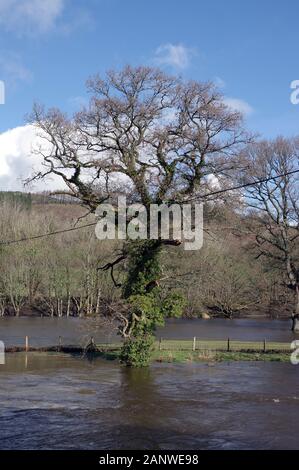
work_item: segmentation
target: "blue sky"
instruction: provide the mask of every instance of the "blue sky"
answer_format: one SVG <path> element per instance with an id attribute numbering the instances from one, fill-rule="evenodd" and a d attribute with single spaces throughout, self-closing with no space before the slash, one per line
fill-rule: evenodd
<path id="1" fill-rule="evenodd" d="M 199 0 L 172 1 L 104 0 L 40 0 L 44 4 L 50 4 L 42 14 L 49 17 L 48 21 L 41 19 L 40 11 L 36 7 L 36 16 L 16 11 L 19 4 L 38 4 L 39 0 L 0 0 L 0 78 L 6 83 L 6 105 L 0 108 L 0 129 L 4 130 L 23 124 L 25 114 L 29 112 L 35 99 L 50 106 L 56 105 L 70 111 L 80 103 L 80 97 L 85 94 L 84 86 L 86 78 L 93 73 L 126 64 L 148 64 L 155 62 L 156 52 L 159 47 L 167 54 L 166 45 L 185 47 L 188 59 L 184 64 L 161 64 L 167 71 L 200 80 L 215 79 L 225 86 L 222 91 L 229 96 L 246 101 L 254 109 L 247 121 L 250 126 L 266 135 L 275 135 L 279 133 L 296 134 L 299 109 L 290 104 L 290 81 L 299 78 L 299 65 L 297 55 L 299 40 L 298 16 L 299 4 L 296 0 L 281 2 L 266 0 L 242 2 L 233 0 L 208 2 Z"/>
<path id="2" fill-rule="evenodd" d="M 248 127 L 268 137 L 280 134 L 293 135 L 298 133 L 299 107 L 290 103 L 290 83 L 299 78 L 299 63 L 297 54 L 299 41 L 299 1 L 293 0 L 282 2 L 266 0 L 241 2 L 236 0 L 216 0 L 208 2 L 201 0 L 150 0 L 0 0 L 0 79 L 6 83 L 6 104 L 0 106 L 0 133 L 25 124 L 25 114 L 30 112 L 34 100 L 49 106 L 58 106 L 69 112 L 76 110 L 85 97 L 85 81 L 92 74 L 128 64 L 159 65 L 168 72 L 199 80 L 216 80 L 232 105 L 245 111 Z"/>

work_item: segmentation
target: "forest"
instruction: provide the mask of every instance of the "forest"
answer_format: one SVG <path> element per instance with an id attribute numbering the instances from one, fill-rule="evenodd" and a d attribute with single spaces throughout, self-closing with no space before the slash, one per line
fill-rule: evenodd
<path id="1" fill-rule="evenodd" d="M 204 206 L 204 244 L 201 250 L 189 253 L 180 248 L 170 248 L 162 254 L 163 264 L 163 284 L 166 289 L 178 289 L 185 295 L 186 301 L 183 314 L 187 317 L 216 316 L 228 317 L 261 316 L 278 317 L 291 316 L 293 304 L 293 291 L 288 289 L 281 272 L 273 260 L 257 257 L 254 238 L 248 224 L 253 224 L 249 217 L 244 219 L 234 199 L 229 207 L 220 202 Z M 105 313 L 104 306 L 117 300 L 119 294 L 110 277 L 97 267 L 110 259 L 119 242 L 99 241 L 91 228 L 82 228 L 69 233 L 10 245 L 1 245 L 0 298 L 0 315 L 81 316 L 87 316 Z M 1 241 L 15 240 L 64 229 L 74 225 L 85 212 L 79 204 L 72 204 L 61 198 L 54 201 L 48 194 L 0 193 L 0 207 Z M 88 222 L 85 217 L 77 226 L 84 225 Z M 90 214 L 87 219 L 92 222 L 94 218 Z M 124 275 L 120 269 L 119 278 Z"/>

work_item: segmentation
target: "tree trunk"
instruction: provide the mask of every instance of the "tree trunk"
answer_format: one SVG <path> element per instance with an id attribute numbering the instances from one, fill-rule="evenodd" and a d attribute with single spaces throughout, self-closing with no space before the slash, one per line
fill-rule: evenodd
<path id="1" fill-rule="evenodd" d="M 296 285 L 296 301 L 295 312 L 292 316 L 292 323 L 293 321 L 292 327 L 292 331 L 299 332 L 299 285 Z"/>
<path id="2" fill-rule="evenodd" d="M 299 315 L 299 284 L 297 284 L 296 287 L 296 299 L 295 314 L 298 315 Z"/>
<path id="3" fill-rule="evenodd" d="M 70 293 L 68 293 L 67 307 L 67 311 L 66 314 L 68 318 L 70 315 L 71 299 Z"/>
<path id="4" fill-rule="evenodd" d="M 100 311 L 100 307 L 101 295 L 101 290 L 102 289 L 98 288 L 97 296 L 96 305 L 95 311 L 96 315 L 99 315 Z"/>
<path id="5" fill-rule="evenodd" d="M 292 331 L 297 332 L 299 332 L 299 315 L 297 315 L 293 314 L 292 317 L 292 323 L 293 321 L 292 327 Z"/>

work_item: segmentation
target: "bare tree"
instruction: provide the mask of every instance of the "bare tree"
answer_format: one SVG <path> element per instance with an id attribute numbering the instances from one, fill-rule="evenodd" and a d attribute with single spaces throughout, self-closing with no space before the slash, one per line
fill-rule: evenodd
<path id="1" fill-rule="evenodd" d="M 207 184 L 207 176 L 226 177 L 235 166 L 240 150 L 249 138 L 242 126 L 242 116 L 225 105 L 223 98 L 211 83 L 185 82 L 175 77 L 168 76 L 158 69 L 143 67 L 134 68 L 127 66 L 121 72 L 109 71 L 105 79 L 97 76 L 88 81 L 88 88 L 92 94 L 90 105 L 70 119 L 57 109 L 46 111 L 40 106 L 35 106 L 31 120 L 40 130 L 45 143 L 37 151 L 43 157 L 44 169 L 33 176 L 32 181 L 54 175 L 61 177 L 68 189 L 68 193 L 82 202 L 92 213 L 100 202 L 113 198 L 116 193 L 125 192 L 133 201 L 142 203 L 149 212 L 150 204 L 175 201 L 183 203 L 192 197 L 202 194 Z M 161 273 L 159 268 L 149 269 L 149 259 L 155 262 L 159 251 L 163 245 L 179 245 L 176 240 L 165 240 L 161 238 L 153 242 L 126 244 L 115 260 L 103 266 L 104 271 L 109 269 L 114 280 L 113 272 L 119 264 L 127 263 L 128 275 L 123 287 L 124 296 L 128 299 L 134 295 L 149 294 L 153 286 L 157 286 Z M 146 334 L 146 325 L 154 329 L 155 321 L 150 322 L 139 304 L 132 315 L 132 309 L 125 309 L 121 332 L 124 337 L 134 337 Z M 136 284 L 136 277 L 141 278 L 140 272 L 144 274 L 144 285 Z"/>
<path id="2" fill-rule="evenodd" d="M 45 170 L 34 175 L 32 181 L 54 174 L 61 177 L 68 187 L 70 194 L 76 197 L 92 210 L 116 189 L 123 188 L 125 182 L 132 190 L 136 199 L 146 205 L 171 199 L 183 200 L 186 195 L 190 196 L 200 189 L 206 175 L 222 175 L 234 167 L 240 146 L 249 138 L 242 128 L 242 116 L 228 108 L 212 83 L 184 82 L 168 76 L 158 70 L 144 67 L 136 68 L 126 67 L 122 72 L 109 72 L 106 80 L 96 77 L 88 81 L 88 87 L 92 94 L 90 106 L 69 119 L 56 108 L 47 112 L 40 106 L 35 106 L 31 118 L 32 122 L 41 130 L 41 136 L 49 145 L 41 146 L 37 151 L 43 158 Z"/>
<path id="3" fill-rule="evenodd" d="M 299 206 L 298 202 L 299 192 L 299 180 L 297 171 L 299 164 L 299 140 L 280 137 L 273 141 L 264 141 L 253 144 L 247 149 L 245 157 L 248 168 L 246 180 L 251 182 L 256 180 L 274 178 L 264 182 L 255 184 L 246 189 L 245 195 L 246 199 L 246 204 L 252 211 L 252 227 L 255 234 L 255 243 L 258 258 L 262 256 L 268 258 L 278 269 L 282 270 L 287 287 L 293 290 L 296 296 L 293 318 L 293 329 L 299 329 Z"/>

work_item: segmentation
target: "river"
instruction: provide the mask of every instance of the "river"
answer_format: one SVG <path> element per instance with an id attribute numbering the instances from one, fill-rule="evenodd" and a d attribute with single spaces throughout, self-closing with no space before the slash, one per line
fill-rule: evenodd
<path id="1" fill-rule="evenodd" d="M 0 449 L 7 449 L 247 449 L 299 449 L 299 367 L 286 363 L 240 362 L 169 364 L 153 364 L 150 368 L 141 370 L 130 370 L 114 362 L 95 359 L 91 362 L 86 359 L 62 354 L 30 353 L 6 354 L 6 365 L 0 365 Z M 156 333 L 166 338 L 226 338 L 245 340 L 257 340 L 265 338 L 275 341 L 292 341 L 295 337 L 290 330 L 290 322 L 275 320 L 218 320 L 209 321 L 197 320 L 181 320 L 169 321 L 164 329 Z M 84 342 L 91 332 L 98 341 L 110 341 L 114 335 L 80 319 L 2 318 L 0 322 L 0 339 L 8 345 L 23 344 L 24 335 L 28 334 L 33 345 L 57 344 L 57 339 L 60 334 L 66 344 Z"/>
<path id="2" fill-rule="evenodd" d="M 60 335 L 64 345 L 77 344 L 84 344 L 92 334 L 97 342 L 109 342 L 119 340 L 116 331 L 97 325 L 96 321 L 77 318 L 62 318 L 2 317 L 0 321 L 0 339 L 8 346 L 24 345 L 24 336 L 29 336 L 31 346 L 48 346 L 57 345 Z M 286 320 L 250 319 L 236 319 L 232 320 L 222 319 L 205 320 L 199 319 L 178 319 L 167 321 L 165 328 L 161 328 L 157 332 L 158 337 L 177 339 L 190 339 L 196 336 L 200 339 L 224 339 L 228 338 L 238 340 L 258 341 L 264 339 L 268 341 L 289 342 L 296 338 L 291 329 L 291 321 Z"/>
<path id="3" fill-rule="evenodd" d="M 178 365 L 166 364 L 157 364 L 143 370 L 130 370 L 120 366 L 116 363 L 97 359 L 92 362 L 78 358 L 63 355 L 29 354 L 7 354 L 7 364 L 0 367 L 0 449 L 222 449 L 299 449 L 299 367 L 281 363 L 250 363 L 242 362 L 209 364 L 203 363 L 194 363 Z"/>

